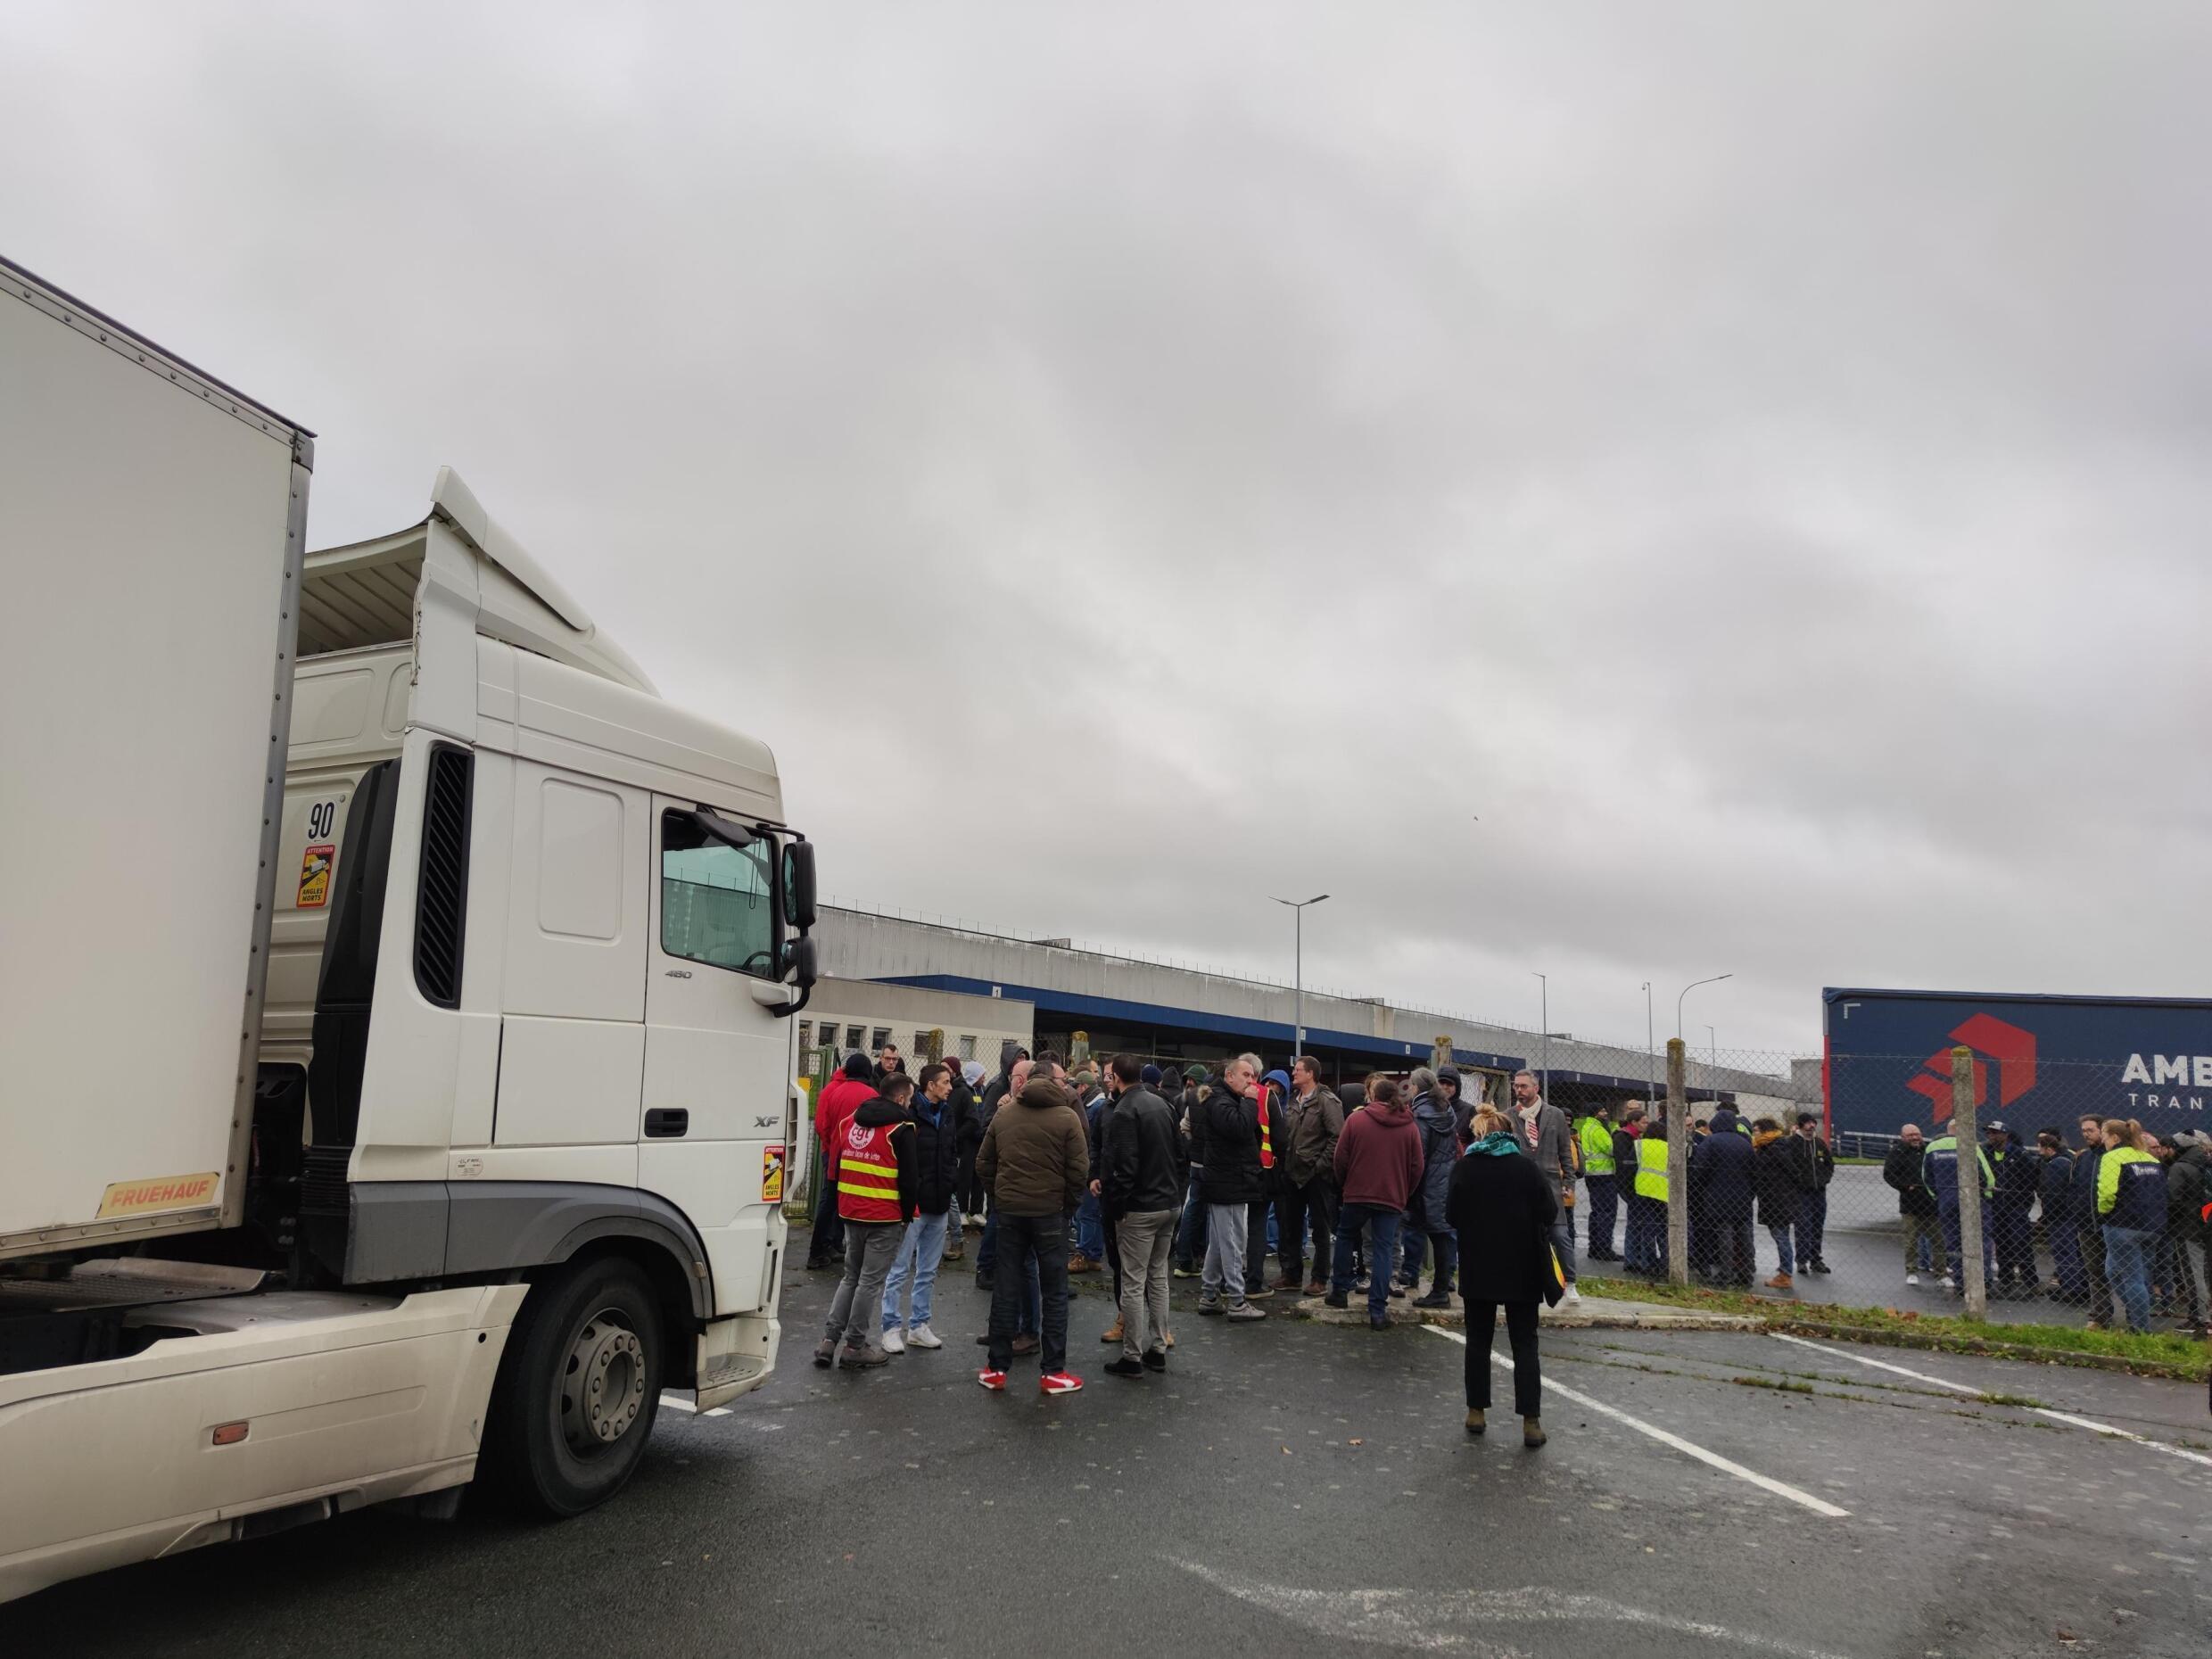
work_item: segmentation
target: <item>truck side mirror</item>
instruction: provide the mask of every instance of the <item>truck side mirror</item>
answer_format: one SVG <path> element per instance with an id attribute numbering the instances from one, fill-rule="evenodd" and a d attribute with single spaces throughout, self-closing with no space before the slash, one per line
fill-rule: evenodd
<path id="1" fill-rule="evenodd" d="M 795 840 L 783 847 L 782 892 L 783 917 L 786 925 L 803 934 L 811 929 L 817 919 L 817 895 L 814 849 L 811 843 Z"/>
<path id="2" fill-rule="evenodd" d="M 818 978 L 816 943 L 809 937 L 802 936 L 784 943 L 782 949 L 782 964 L 788 980 L 802 989 L 811 987 Z"/>

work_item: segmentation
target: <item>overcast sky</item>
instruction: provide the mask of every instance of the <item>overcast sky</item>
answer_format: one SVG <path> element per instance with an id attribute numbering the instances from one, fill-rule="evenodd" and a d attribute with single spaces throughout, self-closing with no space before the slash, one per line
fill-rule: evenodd
<path id="1" fill-rule="evenodd" d="M 677 699 L 768 740 L 838 897 L 1289 978 L 1291 920 L 1268 896 L 1334 896 L 1308 916 L 1306 971 L 1316 985 L 1533 1026 L 1546 971 L 1555 1029 L 1640 1043 L 1650 979 L 1664 1037 L 1686 980 L 1733 970 L 1690 1000 L 1696 1043 L 1813 1050 L 1823 984 L 2206 995 L 2212 923 L 2212 10 L 2200 5 L 1581 4 L 1072 8 L 45 5 L 0 8 L 0 250 L 319 432 L 311 539 L 326 546 L 417 520 L 445 462 Z"/>

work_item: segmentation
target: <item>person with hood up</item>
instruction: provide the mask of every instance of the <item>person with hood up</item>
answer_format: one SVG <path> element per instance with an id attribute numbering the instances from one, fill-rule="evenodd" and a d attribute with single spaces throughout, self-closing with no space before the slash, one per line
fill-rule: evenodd
<path id="1" fill-rule="evenodd" d="M 1450 1107 L 1436 1090 L 1436 1074 L 1427 1068 L 1418 1068 L 1409 1076 L 1408 1085 L 1414 1094 L 1412 1114 L 1421 1138 L 1424 1162 L 1421 1181 L 1409 1203 L 1400 1283 L 1408 1293 L 1417 1288 L 1424 1245 L 1434 1259 L 1430 1292 L 1413 1302 L 1414 1307 L 1439 1308 L 1449 1306 L 1457 1257 L 1457 1242 L 1446 1215 L 1446 1198 L 1459 1151 L 1455 1118 Z"/>
<path id="2" fill-rule="evenodd" d="M 1465 1374 L 1467 1433 L 1484 1434 L 1491 1387 L 1491 1354 L 1498 1315 L 1502 1307 L 1513 1358 L 1515 1408 L 1523 1420 L 1524 1447 L 1539 1448 L 1548 1439 L 1541 1424 L 1541 1384 L 1538 1341 L 1539 1302 L 1556 1303 L 1564 1290 L 1564 1270 L 1552 1242 L 1553 1225 L 1560 1211 L 1553 1179 L 1533 1163 L 1504 1114 L 1486 1106 L 1474 1118 L 1475 1140 L 1449 1171 L 1445 1210 L 1460 1240 L 1465 1317 Z"/>
<path id="3" fill-rule="evenodd" d="M 844 1229 L 830 1175 L 835 1148 L 858 1105 L 876 1095 L 873 1066 L 866 1053 L 856 1050 L 847 1056 L 838 1072 L 825 1083 L 816 1100 L 815 1124 L 821 1159 L 815 1217 L 806 1263 L 808 1270 L 821 1270 L 843 1263 L 845 1253 Z"/>
<path id="4" fill-rule="evenodd" d="M 1753 1158 L 1751 1177 L 1756 1202 L 1756 1222 L 1769 1232 L 1778 1251 L 1778 1271 L 1765 1282 L 1769 1289 L 1793 1291 L 1795 1265 L 1794 1237 L 1799 1206 L 1799 1191 L 1794 1173 L 1790 1138 L 1777 1119 L 1761 1117 L 1752 1127 Z M 1919 1181 L 1919 1162 L 1916 1153 L 1912 1166 L 1914 1181 Z"/>
<path id="5" fill-rule="evenodd" d="M 1368 1312 L 1372 1329 L 1388 1328 L 1388 1293 L 1398 1224 L 1420 1188 L 1425 1165 L 1422 1136 L 1393 1077 L 1374 1075 L 1366 1081 L 1367 1102 L 1348 1116 L 1333 1159 L 1341 1201 L 1327 1307 L 1348 1308 L 1356 1255 L 1363 1234 L 1373 1228 L 1369 1265 Z"/>
<path id="6" fill-rule="evenodd" d="M 1756 1277 L 1754 1235 L 1754 1143 L 1737 1132 L 1738 1118 L 1732 1108 L 1723 1105 L 1712 1116 L 1710 1134 L 1691 1150 L 1688 1177 L 1704 1207 L 1704 1220 L 1711 1239 L 1708 1269 L 1717 1284 L 1748 1289 Z"/>
<path id="7" fill-rule="evenodd" d="M 915 1209 L 916 1183 L 914 1125 L 904 1103 L 912 1092 L 912 1079 L 895 1071 L 854 1110 L 832 1143 L 829 1176 L 834 1187 L 836 1206 L 845 1224 L 846 1260 L 844 1275 L 830 1307 L 825 1336 L 814 1350 L 813 1364 L 825 1369 L 842 1360 L 846 1366 L 871 1367 L 887 1363 L 888 1354 L 877 1341 L 887 1276 Z"/>
<path id="8" fill-rule="evenodd" d="M 1069 1219 L 1088 1189 L 1086 1132 L 1064 1085 L 1047 1072 L 1031 1076 L 992 1118 L 978 1156 L 978 1169 L 994 1200 L 999 1232 L 986 1365 L 978 1379 L 986 1389 L 1003 1392 L 1026 1297 L 1028 1263 L 1035 1259 L 1041 1296 L 1041 1391 L 1052 1396 L 1079 1391 L 1083 1381 L 1067 1370 Z"/>

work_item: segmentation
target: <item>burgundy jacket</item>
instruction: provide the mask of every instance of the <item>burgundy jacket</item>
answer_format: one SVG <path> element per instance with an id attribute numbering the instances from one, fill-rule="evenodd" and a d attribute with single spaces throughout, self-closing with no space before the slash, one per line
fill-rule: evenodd
<path id="1" fill-rule="evenodd" d="M 1348 1116 L 1334 1153 L 1334 1168 L 1342 1201 L 1403 1211 L 1420 1185 L 1424 1167 L 1422 1138 L 1412 1114 L 1402 1102 L 1384 1109 L 1369 1102 Z"/>

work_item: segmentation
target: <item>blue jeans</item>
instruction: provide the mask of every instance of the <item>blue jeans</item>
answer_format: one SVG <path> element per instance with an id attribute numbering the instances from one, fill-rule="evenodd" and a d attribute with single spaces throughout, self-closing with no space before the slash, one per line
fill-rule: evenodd
<path id="1" fill-rule="evenodd" d="M 2078 1237 L 2070 1221 L 2051 1222 L 2048 1230 L 2054 1267 L 2054 1276 L 2059 1283 L 2063 1299 L 2070 1302 L 2078 1303 L 2088 1300 L 2089 1289 Z"/>
<path id="2" fill-rule="evenodd" d="M 1630 1192 L 1627 1201 L 1625 1246 L 1626 1266 L 1647 1272 L 1657 1272 L 1666 1266 L 1667 1230 L 1667 1202 Z"/>
<path id="3" fill-rule="evenodd" d="M 986 1223 L 978 1245 L 977 1275 L 978 1283 L 987 1287 L 995 1284 L 999 1219 L 995 1200 L 988 1202 Z M 1036 1334 L 1039 1328 L 1041 1298 L 1036 1264 L 1033 1255 L 1026 1268 L 1027 1291 L 1019 1318 L 1017 1334 Z"/>
<path id="4" fill-rule="evenodd" d="M 1373 1235 L 1368 1295 L 1370 1318 L 1384 1317 L 1388 1306 L 1390 1267 L 1401 1217 L 1399 1211 L 1374 1205 L 1343 1203 L 1339 1214 L 1330 1288 L 1333 1294 L 1349 1297 L 1353 1277 L 1353 1258 L 1363 1231 L 1372 1226 Z"/>
<path id="5" fill-rule="evenodd" d="M 1775 1243 L 1779 1257 L 1778 1273 L 1783 1276 L 1793 1276 L 1795 1272 L 1795 1257 L 1793 1251 L 1791 1226 L 1781 1225 L 1770 1225 L 1768 1229 Z"/>
<path id="6" fill-rule="evenodd" d="M 2130 1330 L 2140 1333 L 2148 1332 L 2150 1317 L 2148 1253 L 2159 1235 L 2155 1230 L 2118 1227 L 2108 1225 L 2103 1229 L 2106 1254 L 2106 1273 L 2109 1283 L 2123 1302 Z"/>
<path id="7" fill-rule="evenodd" d="M 1550 1226 L 1549 1237 L 1567 1284 L 1573 1285 L 1577 1279 L 1574 1238 L 1572 1210 L 1561 1209 Z"/>
<path id="8" fill-rule="evenodd" d="M 1097 1195 L 1086 1193 L 1077 1209 L 1075 1219 L 1076 1251 L 1094 1261 L 1103 1260 L 1105 1254 L 1105 1242 L 1100 1200 Z"/>
<path id="9" fill-rule="evenodd" d="M 926 1325 L 930 1320 L 933 1287 L 947 1235 L 948 1215 L 918 1215 L 908 1225 L 886 1280 L 881 1318 L 882 1329 Z M 911 1267 L 913 1278 L 911 1316 L 903 1320 L 899 1315 L 899 1305 Z"/>
<path id="10" fill-rule="evenodd" d="M 1199 1192 L 1203 1170 L 1194 1166 L 1191 1172 L 1182 1218 L 1176 1234 L 1173 1253 L 1175 1262 L 1187 1269 L 1196 1269 L 1206 1246 L 1207 1239 L 1206 1207 Z"/>

